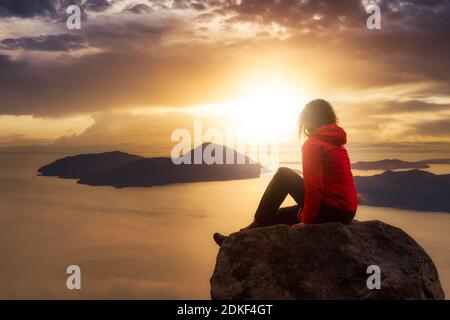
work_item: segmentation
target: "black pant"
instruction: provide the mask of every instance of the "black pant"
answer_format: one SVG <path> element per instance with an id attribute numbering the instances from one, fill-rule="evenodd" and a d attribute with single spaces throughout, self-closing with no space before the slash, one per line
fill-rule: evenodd
<path id="1" fill-rule="evenodd" d="M 272 178 L 263 195 L 255 214 L 255 220 L 258 225 L 265 226 L 280 224 L 292 225 L 300 222 L 298 214 L 304 204 L 305 192 L 304 182 L 303 178 L 290 168 L 281 167 Z M 348 212 L 344 212 L 322 203 L 320 210 L 318 219 L 316 223 L 336 222 L 349 223 L 354 217 L 355 213 Z M 280 207 L 288 194 L 297 202 L 297 205 L 281 208 Z"/>

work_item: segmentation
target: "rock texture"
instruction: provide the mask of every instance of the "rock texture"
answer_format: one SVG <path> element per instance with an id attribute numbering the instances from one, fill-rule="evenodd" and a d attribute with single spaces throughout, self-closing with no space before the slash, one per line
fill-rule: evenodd
<path id="1" fill-rule="evenodd" d="M 354 222 L 348 225 L 333 223 L 306 226 L 300 230 L 281 225 L 234 233 L 223 242 L 218 255 L 215 270 L 211 279 L 211 298 L 216 299 L 444 299 L 444 293 L 439 281 L 438 273 L 430 257 L 410 236 L 400 229 L 378 221 Z M 371 265 L 378 265 L 381 270 L 381 289 L 368 290 L 367 283 L 368 275 L 367 268 Z"/>

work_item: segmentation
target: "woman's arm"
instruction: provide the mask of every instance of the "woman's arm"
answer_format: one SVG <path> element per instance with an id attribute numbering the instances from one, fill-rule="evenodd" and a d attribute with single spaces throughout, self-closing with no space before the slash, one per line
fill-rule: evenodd
<path id="1" fill-rule="evenodd" d="M 305 186 L 305 202 L 304 207 L 301 213 L 301 222 L 307 224 L 314 224 L 317 220 L 321 206 L 323 189 L 323 162 L 320 147 L 310 143 L 305 143 L 302 150 L 303 177 Z"/>

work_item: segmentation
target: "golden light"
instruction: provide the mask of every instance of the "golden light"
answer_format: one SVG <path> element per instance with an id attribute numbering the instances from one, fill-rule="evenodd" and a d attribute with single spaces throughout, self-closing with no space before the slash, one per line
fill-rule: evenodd
<path id="1" fill-rule="evenodd" d="M 261 80 L 254 80 L 247 84 L 247 93 L 241 98 L 227 104 L 228 115 L 234 123 L 239 135 L 243 135 L 251 140 L 260 139 L 264 140 L 278 138 L 285 138 L 291 135 L 296 135 L 298 125 L 297 122 L 299 113 L 308 99 L 304 93 L 297 90 L 283 78 L 271 76 Z"/>

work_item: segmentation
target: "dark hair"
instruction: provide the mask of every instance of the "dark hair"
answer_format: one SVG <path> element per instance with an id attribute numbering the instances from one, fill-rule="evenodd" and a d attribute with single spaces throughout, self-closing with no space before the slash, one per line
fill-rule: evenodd
<path id="1" fill-rule="evenodd" d="M 302 132 L 307 136 L 319 127 L 330 124 L 337 124 L 337 118 L 332 106 L 325 100 L 321 99 L 317 99 L 311 101 L 307 103 L 300 115 L 299 120 L 299 130 L 300 136 Z"/>

